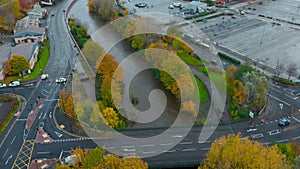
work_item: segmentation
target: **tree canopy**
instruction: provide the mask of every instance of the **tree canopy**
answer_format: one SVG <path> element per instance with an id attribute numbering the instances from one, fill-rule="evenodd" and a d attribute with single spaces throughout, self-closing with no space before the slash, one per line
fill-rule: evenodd
<path id="1" fill-rule="evenodd" d="M 4 67 L 4 74 L 9 75 L 18 75 L 24 70 L 26 71 L 30 69 L 30 65 L 29 62 L 24 56 L 20 55 L 12 55 L 12 57 L 5 62 Z"/>
<path id="2" fill-rule="evenodd" d="M 246 169 L 289 169 L 292 167 L 286 160 L 286 155 L 282 154 L 277 145 L 265 147 L 257 141 L 253 141 L 248 138 L 242 139 L 240 134 L 235 135 L 229 134 L 231 135 L 221 137 L 213 142 L 211 148 L 208 153 L 203 163 L 199 167 L 198 169 L 232 169 L 237 168 Z"/>

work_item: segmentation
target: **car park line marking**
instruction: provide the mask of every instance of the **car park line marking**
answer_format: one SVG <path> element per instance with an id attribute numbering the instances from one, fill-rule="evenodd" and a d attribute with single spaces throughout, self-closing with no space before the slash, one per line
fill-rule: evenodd
<path id="1" fill-rule="evenodd" d="M 289 140 L 287 139 L 282 139 L 284 140 L 281 140 L 275 141 L 279 143 L 283 142 L 287 142 Z"/>
<path id="2" fill-rule="evenodd" d="M 210 147 L 206 148 L 201 148 L 201 150 L 210 150 Z"/>
<path id="3" fill-rule="evenodd" d="M 270 135 L 274 135 L 282 133 L 278 130 L 280 129 L 275 129 L 277 130 L 272 130 L 268 132 L 269 134 Z"/>
<path id="4" fill-rule="evenodd" d="M 183 149 L 182 152 L 183 152 L 196 151 L 196 149 Z"/>
<path id="5" fill-rule="evenodd" d="M 12 145 L 16 137 L 15 135 L 11 142 Z"/>
<path id="6" fill-rule="evenodd" d="M 124 149 L 125 148 L 134 148 L 136 146 L 123 146 L 122 148 Z"/>
<path id="7" fill-rule="evenodd" d="M 151 151 L 147 152 L 141 152 L 144 154 L 153 154 L 157 152 L 155 151 Z"/>
<path id="8" fill-rule="evenodd" d="M 178 144 L 185 145 L 194 144 L 191 142 L 182 142 Z"/>
<path id="9" fill-rule="evenodd" d="M 153 147 L 155 145 L 140 145 L 140 147 Z"/>
<path id="10" fill-rule="evenodd" d="M 37 152 L 37 154 L 50 154 L 50 152 Z"/>
<path id="11" fill-rule="evenodd" d="M 127 154 L 122 154 L 122 156 L 133 156 L 137 154 L 135 153 L 125 153 Z"/>
<path id="12" fill-rule="evenodd" d="M 163 146 L 174 145 L 172 144 L 174 143 L 166 143 L 162 144 L 159 145 Z"/>
<path id="13" fill-rule="evenodd" d="M 293 116 L 292 117 L 293 119 L 300 123 L 300 120 Z"/>
<path id="14" fill-rule="evenodd" d="M 300 136 L 298 136 L 293 138 L 291 139 L 299 139 L 300 137 Z"/>
<path id="15" fill-rule="evenodd" d="M 263 145 L 269 145 L 273 142 L 263 142 L 265 143 L 260 143 Z"/>
<path id="16" fill-rule="evenodd" d="M 253 138 L 260 138 L 264 136 L 261 132 L 260 134 L 254 134 L 250 136 Z"/>
<path id="17" fill-rule="evenodd" d="M 116 148 L 114 147 L 104 147 L 106 146 L 102 147 L 107 150 L 111 150 Z"/>
<path id="18" fill-rule="evenodd" d="M 169 150 L 167 151 L 163 151 L 163 153 L 172 153 L 177 151 L 175 150 Z"/>

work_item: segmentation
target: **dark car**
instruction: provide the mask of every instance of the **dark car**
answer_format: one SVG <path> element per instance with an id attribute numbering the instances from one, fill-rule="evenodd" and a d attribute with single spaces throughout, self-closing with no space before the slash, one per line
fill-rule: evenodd
<path id="1" fill-rule="evenodd" d="M 290 124 L 291 122 L 289 119 L 285 118 L 281 119 L 280 118 L 278 125 L 281 126 L 286 126 Z"/>
<path id="2" fill-rule="evenodd" d="M 135 5 L 135 6 L 140 8 L 144 8 L 148 5 L 145 3 L 138 3 L 136 4 Z"/>

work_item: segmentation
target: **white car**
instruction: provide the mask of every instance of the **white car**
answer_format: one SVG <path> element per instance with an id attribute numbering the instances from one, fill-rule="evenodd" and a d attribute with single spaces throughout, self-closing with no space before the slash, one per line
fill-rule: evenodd
<path id="1" fill-rule="evenodd" d="M 67 79 L 65 78 L 61 78 L 63 77 L 56 79 L 56 83 L 63 83 L 67 81 Z"/>
<path id="2" fill-rule="evenodd" d="M 0 88 L 2 88 L 6 87 L 6 84 L 2 83 L 0 83 Z"/>
<path id="3" fill-rule="evenodd" d="M 178 2 L 174 2 L 173 5 L 173 6 L 178 8 L 183 6 L 182 3 Z"/>
<path id="4" fill-rule="evenodd" d="M 173 5 L 169 5 L 168 8 L 170 9 L 174 9 L 174 6 Z"/>
<path id="5" fill-rule="evenodd" d="M 44 80 L 48 78 L 50 76 L 47 74 L 42 74 L 41 77 L 42 80 Z"/>
<path id="6" fill-rule="evenodd" d="M 11 87 L 20 86 L 20 82 L 18 81 L 13 81 L 9 83 L 10 88 Z"/>

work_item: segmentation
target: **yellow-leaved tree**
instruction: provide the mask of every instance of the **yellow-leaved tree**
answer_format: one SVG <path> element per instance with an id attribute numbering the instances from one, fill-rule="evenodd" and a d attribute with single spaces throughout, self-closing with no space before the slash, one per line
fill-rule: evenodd
<path id="1" fill-rule="evenodd" d="M 246 169 L 289 169 L 293 167 L 286 161 L 286 155 L 282 154 L 277 145 L 271 146 L 264 146 L 258 142 L 249 139 L 249 138 L 242 139 L 240 134 L 235 135 L 231 134 L 230 135 L 221 137 L 213 142 L 211 148 L 208 153 L 202 164 L 197 168 L 200 169 Z"/>

